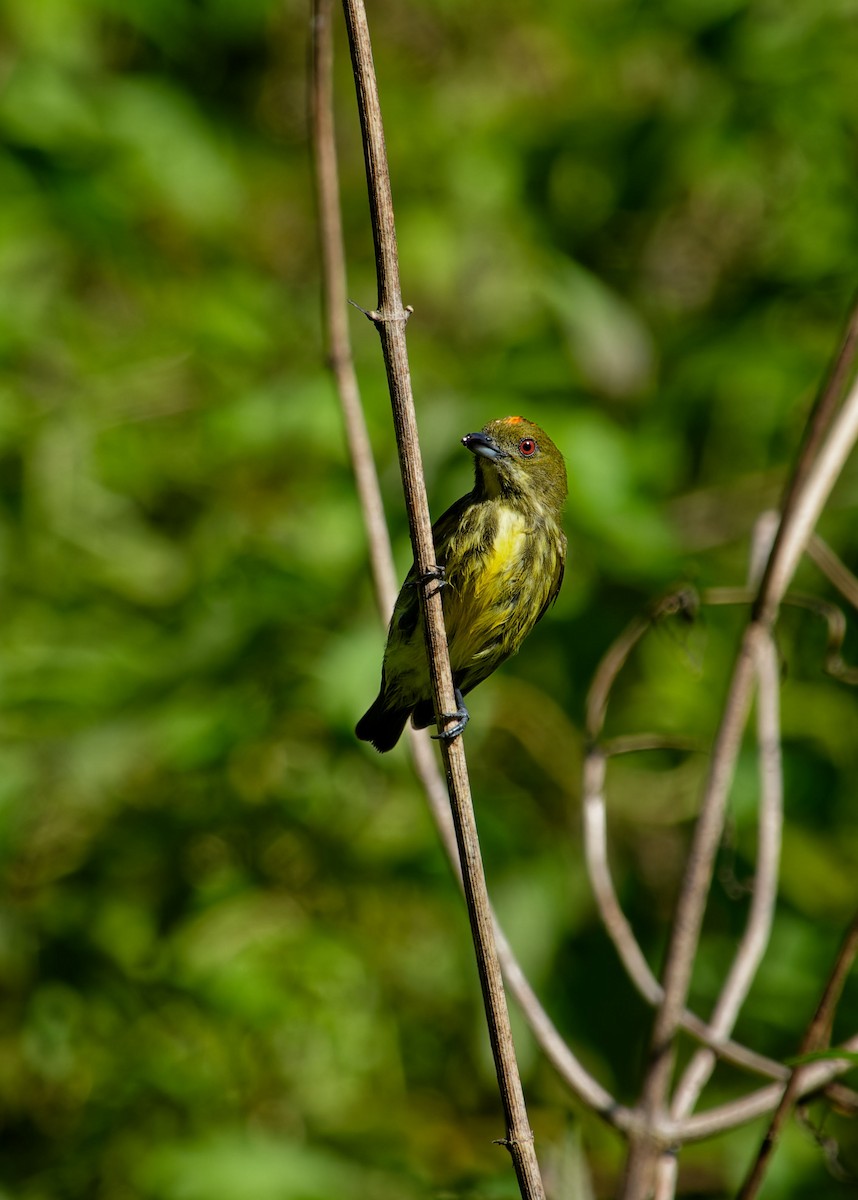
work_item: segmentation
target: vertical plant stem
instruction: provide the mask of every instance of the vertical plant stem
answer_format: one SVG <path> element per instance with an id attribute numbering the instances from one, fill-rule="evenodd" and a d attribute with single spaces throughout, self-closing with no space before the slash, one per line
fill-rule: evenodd
<path id="1" fill-rule="evenodd" d="M 424 582 L 420 592 L 436 718 L 440 732 L 453 720 L 456 707 L 440 593 L 432 576 L 436 563 L 418 439 L 404 329 L 411 311 L 402 305 L 393 207 L 379 98 L 366 15 L 362 0 L 343 0 L 362 131 L 375 248 L 379 294 L 377 310 L 369 315 L 379 332 L 385 362 L 417 576 Z M 497 1076 L 506 1119 L 505 1143 L 511 1154 L 521 1194 L 528 1200 L 543 1200 L 544 1193 L 517 1066 L 477 834 L 462 737 L 441 744 L 459 852 L 464 887 Z"/>
<path id="2" fill-rule="evenodd" d="M 323 319 L 328 363 L 333 373 L 342 410 L 349 451 L 366 528 L 372 573 L 379 610 L 387 622 L 393 609 L 397 586 L 388 530 L 352 356 L 348 327 L 346 283 L 347 276 L 339 199 L 339 184 L 333 110 L 333 40 L 332 19 L 334 0 L 315 0 L 313 13 L 314 35 L 312 39 L 313 77 L 310 100 L 317 205 L 323 278 Z"/>
<path id="3" fill-rule="evenodd" d="M 312 135 L 316 165 L 317 194 L 324 269 L 323 306 L 330 362 L 344 415 L 350 455 L 358 482 L 358 497 L 371 549 L 371 563 L 379 610 L 385 621 L 393 607 L 396 581 L 389 536 L 383 518 L 380 488 L 368 438 L 354 369 L 346 310 L 346 267 L 342 235 L 333 115 L 332 61 L 333 57 L 332 0 L 315 0 L 313 24 Z M 552 1065 L 574 1094 L 595 1113 L 617 1129 L 627 1129 L 632 1115 L 583 1066 L 561 1037 L 529 983 L 495 915 L 495 937 L 504 978 L 536 1040 Z M 407 733 L 415 769 L 447 855 L 461 886 L 461 869 L 446 783 L 426 733 L 409 727 Z M 340 311 L 339 319 L 330 310 L 336 305 Z"/>

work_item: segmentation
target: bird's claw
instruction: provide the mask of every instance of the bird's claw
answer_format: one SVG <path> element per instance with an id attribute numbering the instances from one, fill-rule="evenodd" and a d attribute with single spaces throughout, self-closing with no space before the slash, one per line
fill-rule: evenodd
<path id="1" fill-rule="evenodd" d="M 442 730 L 434 735 L 430 735 L 432 739 L 446 742 L 450 742 L 463 733 L 470 719 L 470 715 L 464 703 L 461 692 L 456 687 L 455 696 L 458 707 L 455 712 L 440 714 L 440 721 L 456 719 L 456 724 Z"/>
<path id="2" fill-rule="evenodd" d="M 433 581 L 437 581 L 437 587 L 431 591 L 427 591 L 427 597 L 436 595 L 447 585 L 447 581 L 445 577 L 445 566 L 436 564 L 428 570 L 411 581 L 412 586 L 416 586 L 419 584 L 425 584 Z"/>
<path id="3" fill-rule="evenodd" d="M 429 735 L 432 739 L 446 742 L 450 742 L 463 733 L 469 721 L 469 714 L 466 712 L 464 716 L 454 725 L 434 735 Z M 453 714 L 443 714 L 443 718 L 447 719 L 458 716 L 458 712 Z"/>

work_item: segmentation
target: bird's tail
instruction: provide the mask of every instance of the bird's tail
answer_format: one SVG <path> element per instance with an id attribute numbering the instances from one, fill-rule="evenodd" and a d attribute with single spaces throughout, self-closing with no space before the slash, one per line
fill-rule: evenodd
<path id="1" fill-rule="evenodd" d="M 402 733 L 411 711 L 410 707 L 403 708 L 389 707 L 383 690 L 358 723 L 355 730 L 357 738 L 369 742 L 381 753 L 387 752 L 395 746 Z"/>

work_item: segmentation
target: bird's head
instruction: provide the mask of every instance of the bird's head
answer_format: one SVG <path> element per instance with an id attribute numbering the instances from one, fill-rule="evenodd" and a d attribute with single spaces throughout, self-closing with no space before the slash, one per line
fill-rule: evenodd
<path id="1" fill-rule="evenodd" d="M 539 426 L 520 416 L 512 416 L 489 422 L 480 432 L 471 433 L 462 438 L 462 444 L 475 456 L 476 490 L 490 496 L 502 496 L 510 501 L 560 511 L 567 494 L 567 478 L 563 457 L 552 441 Z"/>

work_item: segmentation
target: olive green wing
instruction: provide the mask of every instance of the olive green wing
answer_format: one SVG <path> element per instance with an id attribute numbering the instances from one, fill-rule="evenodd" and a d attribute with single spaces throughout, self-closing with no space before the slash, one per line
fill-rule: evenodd
<path id="1" fill-rule="evenodd" d="M 416 584 L 417 579 L 416 568 L 413 564 L 409 571 L 396 602 L 391 624 L 405 641 L 410 640 L 416 629 L 420 614 L 420 603 L 419 590 Z M 467 495 L 459 500 L 444 512 L 433 525 L 432 532 L 437 563 L 441 568 L 445 567 L 451 539 L 459 528 L 463 517 L 471 505 L 472 501 L 471 496 Z"/>
<path id="2" fill-rule="evenodd" d="M 465 518 L 474 503 L 473 496 L 469 493 L 457 501 L 440 516 L 432 527 L 432 531 L 438 565 L 444 567 L 446 563 L 451 541 L 455 534 L 461 530 Z"/>

